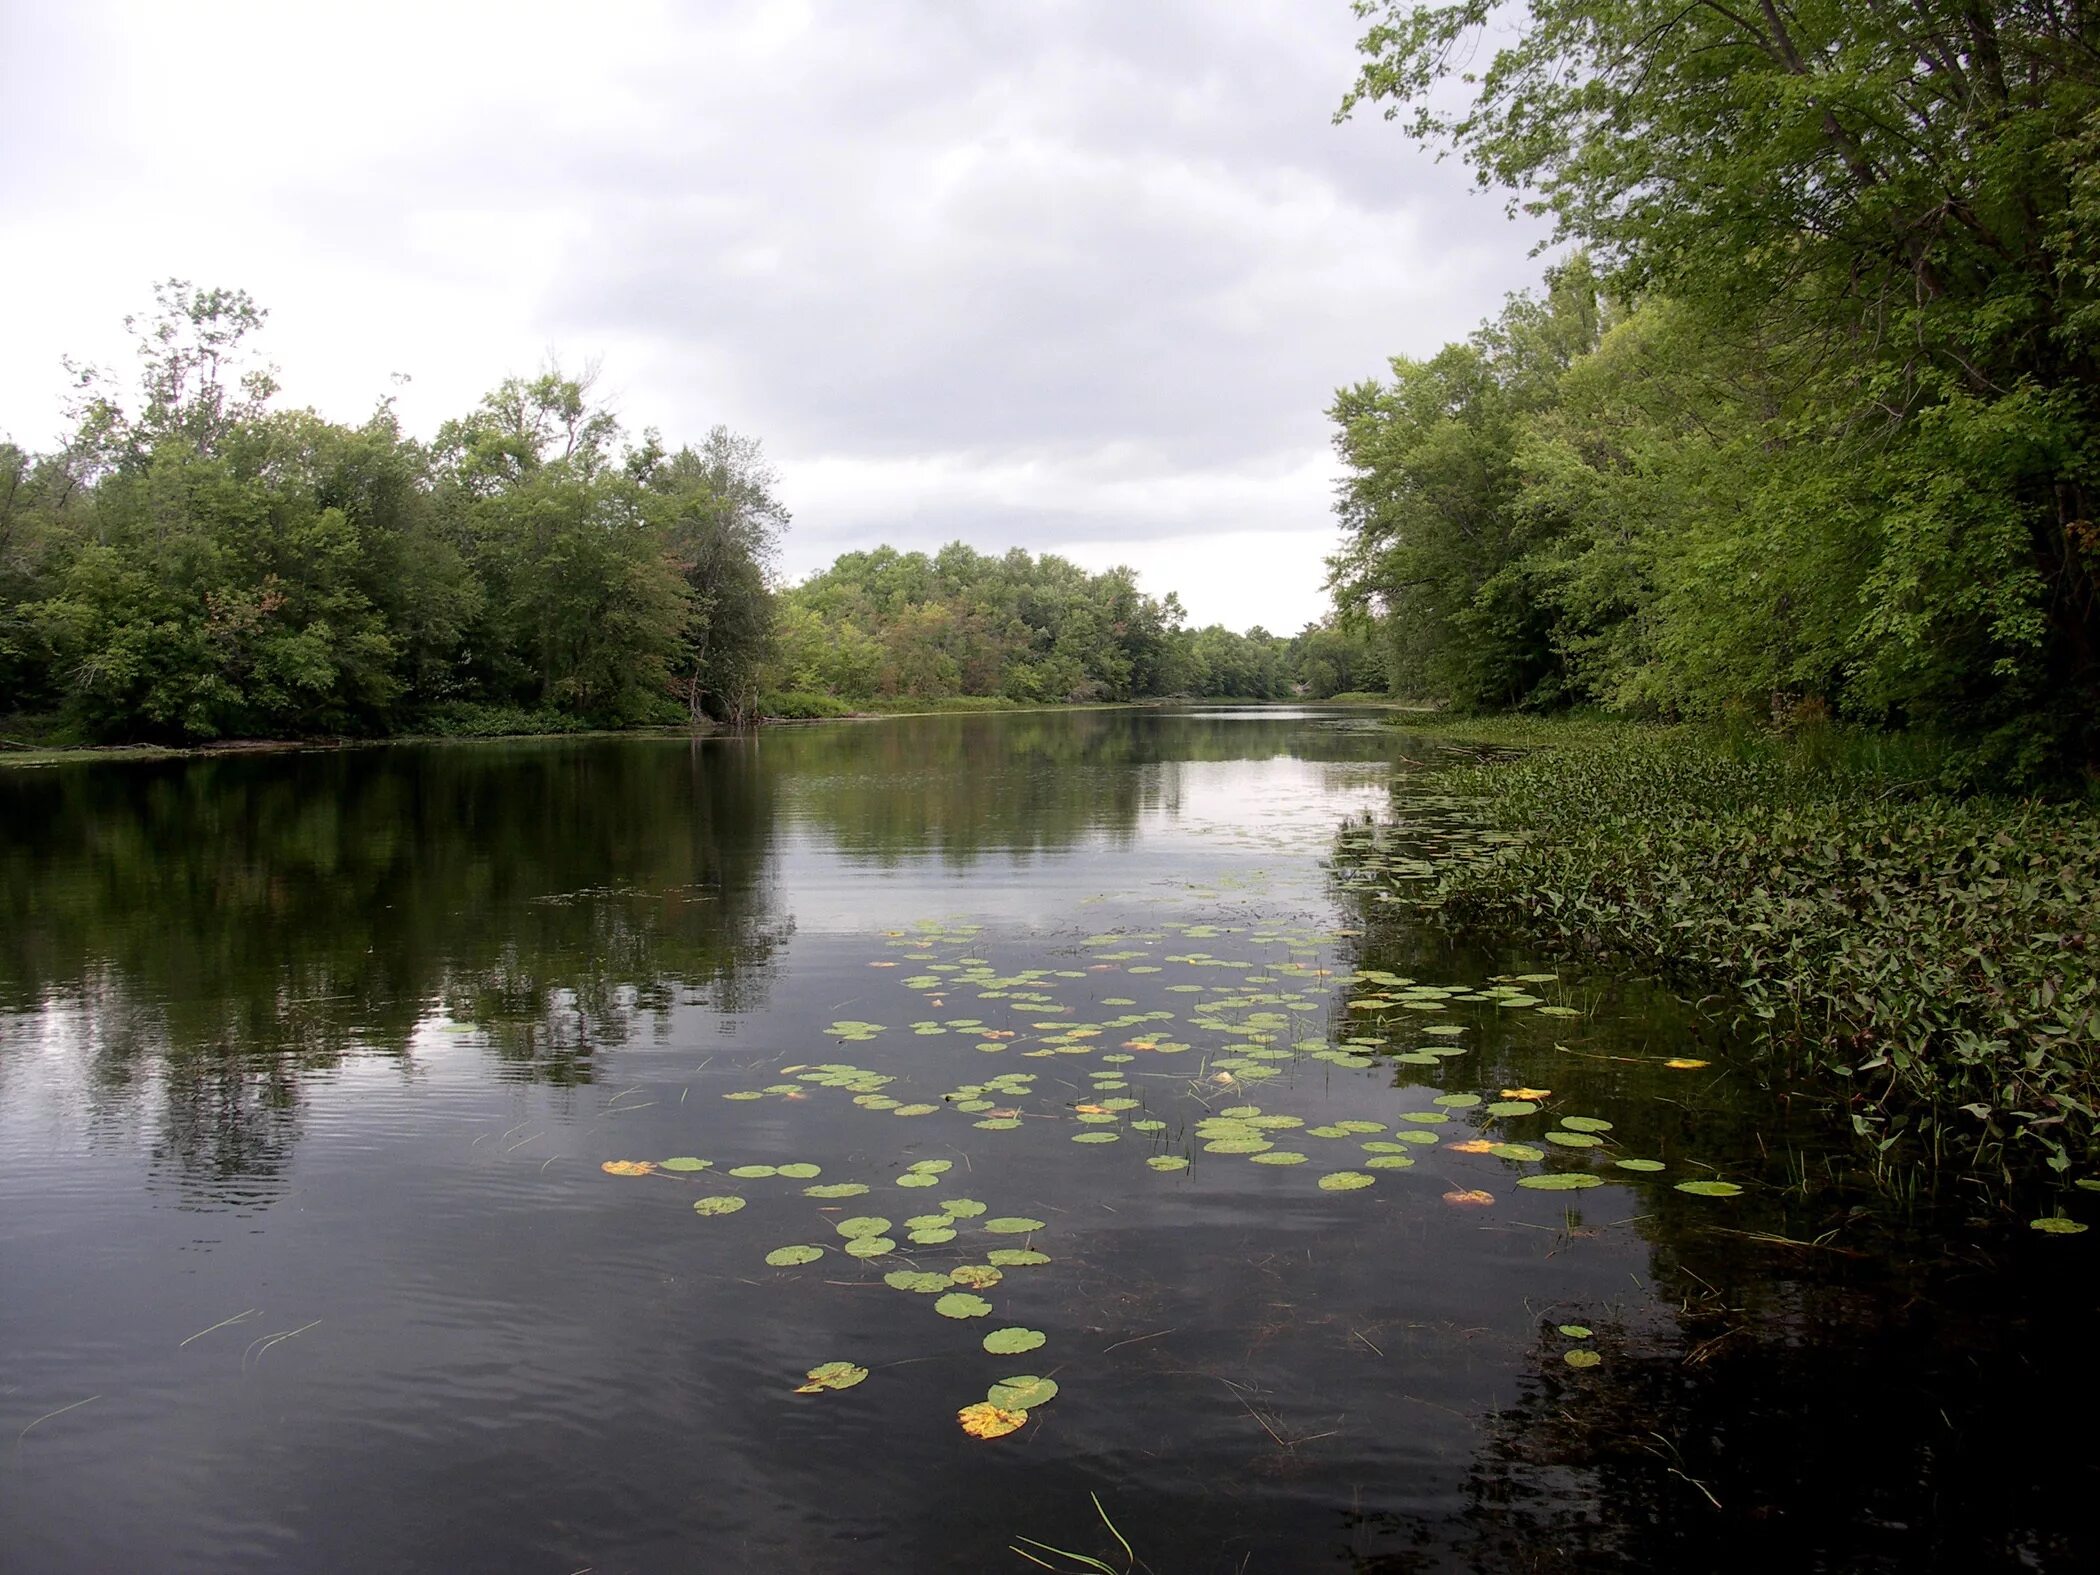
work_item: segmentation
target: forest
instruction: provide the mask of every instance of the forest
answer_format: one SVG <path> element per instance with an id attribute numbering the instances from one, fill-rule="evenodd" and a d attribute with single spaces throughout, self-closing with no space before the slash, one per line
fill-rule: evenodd
<path id="1" fill-rule="evenodd" d="M 1316 623 L 1293 638 L 1188 625 L 1177 597 L 1144 594 L 1127 568 L 1092 573 L 1052 554 L 985 556 L 958 542 L 931 557 L 886 548 L 849 553 L 802 585 L 782 588 L 775 564 L 789 516 L 759 442 L 721 427 L 673 451 L 654 429 L 630 438 L 581 378 L 554 370 L 505 381 L 426 443 L 405 432 L 388 401 L 354 427 L 272 404 L 278 384 L 253 347 L 266 314 L 245 292 L 165 282 L 148 317 L 127 319 L 141 358 L 135 389 L 98 367 L 76 367 L 70 438 L 51 454 L 0 442 L 0 736 L 13 743 L 200 742 L 231 739 L 539 732 L 652 724 L 719 724 L 938 702 L 1055 703 L 1192 695 L 1247 698 L 1384 688 L 1383 661 L 1363 620 Z"/>
<path id="2" fill-rule="evenodd" d="M 1833 718 L 1942 739 L 1969 780 L 2033 784 L 2100 766 L 2100 535 L 2092 511 L 2100 418 L 2100 54 L 2086 6 L 2046 0 L 1727 5 L 1643 0 L 1534 0 L 1508 34 L 1491 31 L 1489 4 L 1364 3 L 1361 72 L 1340 113 L 1373 106 L 1551 223 L 1562 257 L 1543 285 L 1466 338 L 1339 393 L 1333 406 L 1345 543 L 1330 567 L 1339 604 L 1378 623 L 1399 688 L 1464 709 L 1550 711 L 1583 705 L 1663 720 Z"/>

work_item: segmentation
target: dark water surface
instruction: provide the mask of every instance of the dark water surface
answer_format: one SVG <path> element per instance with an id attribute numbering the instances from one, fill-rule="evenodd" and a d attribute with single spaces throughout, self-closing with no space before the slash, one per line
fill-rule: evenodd
<path id="1" fill-rule="evenodd" d="M 1654 986 L 1546 962 L 1511 939 L 1450 936 L 1379 891 L 1478 837 L 1437 795 L 1434 748 L 1340 713 L 1192 711 L 901 720 L 704 741 L 652 738 L 394 748 L 0 771 L 0 1567 L 41 1570 L 1026 1570 L 1023 1537 L 1126 1565 L 1090 1495 L 1153 1571 L 2078 1567 L 2092 1556 L 2095 1294 L 2085 1245 L 1891 1213 L 1846 1175 L 1857 1155 L 1825 1114 L 1775 1102 L 1689 1007 Z M 1014 1248 L 1046 1255 L 976 1287 L 990 1314 L 952 1319 L 887 1273 L 944 1274 Z M 1014 1375 L 1049 1375 L 1061 1389 L 1005 1438 L 967 1437 L 956 1413 Z M 837 1360 L 869 1369 L 853 1388 L 797 1395 L 807 1370 Z M 894 1249 L 855 1257 L 839 1225 L 872 1216 Z M 1015 1326 L 1045 1337 L 1025 1354 L 987 1354 L 986 1334 Z M 1505 1088 L 1546 1090 L 1535 1112 L 1489 1115 Z M 1590 1190 L 1532 1190 L 1521 1177 L 1601 1176 Z M 1740 1196 L 1687 1196 L 1676 1184 L 1716 1178 Z M 772 1268 L 767 1253 L 802 1243 L 822 1256 Z"/>

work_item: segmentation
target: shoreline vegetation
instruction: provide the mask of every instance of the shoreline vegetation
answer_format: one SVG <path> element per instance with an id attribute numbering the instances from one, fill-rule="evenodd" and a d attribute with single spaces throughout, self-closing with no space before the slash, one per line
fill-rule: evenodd
<path id="1" fill-rule="evenodd" d="M 1405 896 L 1462 924 L 1513 924 L 1564 955 L 1629 964 L 1701 996 L 1701 1006 L 1742 1033 L 1752 1071 L 1795 1095 L 1834 1099 L 1844 1108 L 1881 1184 L 1906 1195 L 1966 1186 L 1990 1197 L 2055 1192 L 2052 1217 L 2100 1181 L 2100 809 L 2092 803 L 1948 792 L 1945 751 L 1914 740 L 1811 725 L 1785 738 L 1760 729 L 1665 727 L 1592 719 L 1414 717 L 1391 724 L 1474 757 L 1451 771 L 1453 799 L 1503 837 L 1446 860 Z"/>

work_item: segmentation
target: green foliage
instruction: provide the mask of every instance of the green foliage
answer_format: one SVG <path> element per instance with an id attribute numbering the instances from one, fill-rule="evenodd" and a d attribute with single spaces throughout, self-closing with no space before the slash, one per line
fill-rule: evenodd
<path id="1" fill-rule="evenodd" d="M 1064 559 L 1015 549 L 995 558 L 957 542 L 931 556 L 885 548 L 843 555 L 826 570 L 781 595 L 768 684 L 783 693 L 828 694 L 861 709 L 983 708 L 988 705 L 1115 701 L 1182 693 L 1271 699 L 1289 691 L 1288 645 L 1258 629 L 1241 635 L 1217 626 L 1186 630 L 1178 598 L 1146 596 L 1126 567 L 1093 574 Z"/>
<path id="2" fill-rule="evenodd" d="M 426 447 L 404 436 L 388 406 L 355 428 L 269 407 L 273 376 L 246 366 L 247 340 L 264 318 L 246 295 L 168 282 L 151 322 L 134 322 L 143 373 L 130 401 L 102 371 L 82 370 L 73 439 L 49 457 L 0 445 L 0 679 L 17 710 L 54 713 L 79 737 L 184 742 L 241 736 L 370 735 L 451 725 L 478 734 L 503 721 L 525 729 L 747 715 L 771 618 L 766 566 L 785 517 L 755 445 L 717 428 L 699 449 L 667 454 L 652 432 L 639 448 L 622 449 L 618 424 L 590 400 L 588 382 L 553 373 L 505 382 Z"/>
<path id="3" fill-rule="evenodd" d="M 1451 864 L 1440 877 L 1437 900 L 1456 917 L 1516 916 L 1572 949 L 1604 949 L 1720 994 L 1781 1072 L 1818 1072 L 1848 1090 L 1854 1126 L 1882 1155 L 2031 1174 L 2100 1156 L 2100 971 L 2095 968 L 2094 890 L 2100 889 L 2100 823 L 2090 811 L 1979 797 L 1951 799 L 1929 785 L 1929 755 L 1887 756 L 1873 740 L 1812 739 L 1787 750 L 1761 740 L 1732 748 L 1689 731 L 1586 729 L 1519 761 L 1475 768 L 1460 780 L 1517 839 L 1484 857 Z"/>
<path id="4" fill-rule="evenodd" d="M 2100 539 L 2091 522 L 2100 386 L 2100 66 L 2082 9 L 1930 0 L 1903 7 L 1829 3 L 1752 7 L 1631 0 L 1535 0 L 1477 56 L 1497 8 L 1362 0 L 1364 66 L 1343 110 L 1376 102 L 1430 146 L 1454 149 L 1599 259 L 1617 306 L 1583 311 L 1580 256 L 1539 304 L 1522 300 L 1470 342 L 1337 397 L 1348 541 L 1333 568 L 1343 602 L 1377 613 L 1393 642 L 1398 688 L 1468 706 L 1554 706 L 1587 699 L 1639 714 L 1702 716 L 1805 705 L 1884 725 L 1925 725 L 1968 740 L 1974 775 L 2027 780 L 2100 761 Z"/>

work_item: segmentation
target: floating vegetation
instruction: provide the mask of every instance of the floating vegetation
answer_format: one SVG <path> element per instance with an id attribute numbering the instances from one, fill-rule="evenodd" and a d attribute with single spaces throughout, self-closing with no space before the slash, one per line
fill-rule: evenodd
<path id="1" fill-rule="evenodd" d="M 2029 1222 L 2030 1229 L 2041 1233 L 2067 1235 L 2084 1233 L 2088 1228 L 2086 1224 L 2061 1216 L 2050 1216 L 2034 1219 Z"/>
<path id="2" fill-rule="evenodd" d="M 605 1173 L 617 1176 L 642 1176 L 651 1174 L 657 1168 L 653 1162 L 642 1161 L 614 1160 L 601 1163 L 601 1168 Z"/>
<path id="3" fill-rule="evenodd" d="M 1603 1184 L 1602 1178 L 1588 1172 L 1576 1171 L 1566 1171 L 1528 1175 L 1518 1179 L 1517 1185 L 1526 1189 L 1555 1191 L 1574 1190 L 1593 1188 Z"/>
<path id="4" fill-rule="evenodd" d="M 972 1437 L 986 1439 L 1001 1437 L 1018 1430 L 1028 1421 L 1028 1413 L 1024 1410 L 1010 1410 L 987 1401 L 971 1404 L 960 1409 L 957 1414 L 963 1430 Z"/>
<path id="5" fill-rule="evenodd" d="M 712 1161 L 690 1157 L 677 1157 L 663 1160 L 657 1163 L 657 1168 L 665 1171 L 678 1172 L 694 1172 L 710 1168 Z M 625 1171 L 614 1171 L 615 1175 L 629 1173 Z M 610 1165 L 601 1168 L 611 1169 Z"/>
<path id="6" fill-rule="evenodd" d="M 961 1320 L 989 1315 L 993 1309 L 991 1302 L 970 1292 L 950 1292 L 939 1297 L 935 1304 L 935 1310 L 945 1317 Z"/>
<path id="7" fill-rule="evenodd" d="M 895 1270 L 884 1275 L 884 1283 L 895 1289 L 918 1293 L 940 1293 L 949 1290 L 956 1281 L 950 1274 L 913 1270 Z"/>
<path id="8" fill-rule="evenodd" d="M 823 1248 L 813 1245 L 791 1245 L 778 1248 L 766 1254 L 764 1262 L 773 1267 L 791 1267 L 815 1261 L 823 1256 Z"/>
<path id="9" fill-rule="evenodd" d="M 740 1195 L 710 1195 L 695 1201 L 692 1206 L 694 1213 L 706 1216 L 726 1215 L 740 1211 L 746 1206 L 747 1200 Z"/>
<path id="10" fill-rule="evenodd" d="M 1744 1189 L 1737 1184 L 1716 1180 L 1698 1180 L 1677 1183 L 1675 1190 L 1692 1195 L 1706 1197 L 1732 1197 L 1740 1194 Z"/>
<path id="11" fill-rule="evenodd" d="M 982 1346 L 989 1354 L 1002 1355 L 1019 1354 L 1041 1348 L 1047 1341 L 1047 1336 L 1040 1331 L 1023 1327 L 1008 1327 L 992 1331 L 983 1338 Z"/>
<path id="12" fill-rule="evenodd" d="M 1342 1171 L 1326 1174 L 1319 1178 L 1317 1185 L 1321 1190 L 1334 1191 L 1358 1190 L 1372 1185 L 1375 1179 L 1370 1175 L 1354 1171 Z"/>
<path id="13" fill-rule="evenodd" d="M 988 1233 L 998 1235 L 1025 1234 L 1047 1228 L 1044 1221 L 1027 1217 L 1009 1216 L 986 1220 L 982 1228 Z"/>
<path id="14" fill-rule="evenodd" d="M 1602 1356 L 1596 1351 L 1578 1346 L 1563 1353 L 1563 1361 L 1568 1366 L 1579 1370 L 1596 1367 L 1602 1363 Z"/>
<path id="15" fill-rule="evenodd" d="M 1006 1410 L 1028 1411 L 1046 1404 L 1059 1393 L 1060 1385 L 1053 1379 L 1028 1374 L 1001 1379 L 987 1390 L 987 1403 Z"/>
<path id="16" fill-rule="evenodd" d="M 808 1370 L 805 1382 L 795 1388 L 795 1394 L 809 1394 L 852 1388 L 869 1377 L 869 1369 L 848 1362 L 833 1361 Z"/>
<path id="17" fill-rule="evenodd" d="M 1462 1207 L 1487 1206 L 1495 1202 L 1493 1195 L 1483 1190 L 1475 1189 L 1454 1189 L 1443 1194 L 1442 1199 L 1446 1204 Z"/>

